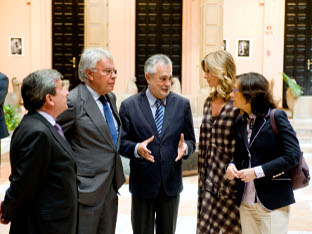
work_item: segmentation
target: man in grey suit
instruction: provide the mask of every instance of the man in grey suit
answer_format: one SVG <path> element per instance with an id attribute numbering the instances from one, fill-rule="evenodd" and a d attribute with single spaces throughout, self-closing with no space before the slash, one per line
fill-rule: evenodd
<path id="1" fill-rule="evenodd" d="M 107 51 L 101 48 L 90 48 L 85 50 L 82 54 L 79 66 L 79 79 L 84 82 L 71 91 L 68 97 L 68 110 L 63 113 L 57 120 L 61 126 L 76 155 L 78 167 L 77 174 L 79 193 L 79 227 L 78 229 L 80 234 L 108 234 L 115 233 L 118 205 L 118 199 L 117 194 L 119 189 L 125 181 L 122 165 L 118 149 L 119 149 L 121 130 L 121 123 L 116 106 L 116 96 L 112 92 L 117 76 L 117 71 L 115 68 L 112 55 Z"/>

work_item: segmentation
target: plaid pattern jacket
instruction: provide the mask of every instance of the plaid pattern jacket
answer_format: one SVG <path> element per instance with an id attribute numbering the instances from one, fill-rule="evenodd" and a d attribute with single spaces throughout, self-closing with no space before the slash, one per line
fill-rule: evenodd
<path id="1" fill-rule="evenodd" d="M 212 98 L 207 98 L 204 106 L 204 110 L 202 122 L 200 130 L 199 153 L 198 163 L 199 185 L 197 234 L 218 233 L 233 233 L 237 234 L 241 233 L 238 208 L 235 203 L 236 192 L 236 187 L 235 180 L 229 181 L 225 175 L 225 166 L 233 161 L 235 146 L 235 138 L 233 130 L 234 121 L 239 114 L 239 109 L 234 108 L 231 100 L 226 103 L 217 117 L 213 121 L 211 110 Z"/>
<path id="2" fill-rule="evenodd" d="M 234 180 L 230 181 L 225 177 L 225 166 L 230 163 L 233 159 L 235 147 L 235 139 L 232 131 L 235 118 L 239 115 L 239 109 L 234 108 L 231 100 L 225 104 L 219 115 L 216 118 L 214 122 L 212 122 L 211 107 L 212 100 L 209 96 L 205 103 L 202 123 L 200 129 L 199 152 L 198 164 L 199 182 L 199 192 L 206 190 L 213 192 L 215 194 L 234 198 L 233 189 L 235 182 Z"/>

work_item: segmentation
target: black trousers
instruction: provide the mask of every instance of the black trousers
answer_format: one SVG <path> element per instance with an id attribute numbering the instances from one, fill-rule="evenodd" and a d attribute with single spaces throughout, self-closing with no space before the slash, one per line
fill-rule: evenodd
<path id="1" fill-rule="evenodd" d="M 162 186 L 161 187 L 160 192 L 156 198 L 152 199 L 146 199 L 133 195 L 132 196 L 131 217 L 133 232 L 133 234 L 154 234 L 154 229 L 156 229 L 156 234 L 174 234 L 176 229 L 176 223 L 177 219 L 180 195 L 175 196 L 171 197 L 166 195 Z"/>

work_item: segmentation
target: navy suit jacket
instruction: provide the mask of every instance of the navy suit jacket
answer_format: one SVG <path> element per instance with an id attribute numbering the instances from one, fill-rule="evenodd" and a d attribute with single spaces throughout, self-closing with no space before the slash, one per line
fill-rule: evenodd
<path id="1" fill-rule="evenodd" d="M 188 147 L 188 154 L 182 157 L 186 159 L 194 152 L 195 146 L 195 137 L 191 110 L 189 101 L 185 98 L 174 93 L 170 92 L 166 99 L 166 106 L 165 110 L 161 136 L 159 136 L 148 100 L 146 96 L 146 89 L 122 102 L 120 109 L 120 117 L 122 121 L 122 136 L 120 150 L 120 154 L 130 159 L 130 192 L 135 195 L 145 198 L 155 198 L 157 195 L 162 184 L 165 192 L 169 196 L 176 196 L 183 190 L 182 177 L 182 159 L 175 163 L 176 156 L 181 133 L 183 133 L 185 141 Z M 136 144 L 144 141 L 154 135 L 155 136 L 152 142 L 148 144 L 148 148 L 155 159 L 154 163 L 142 158 L 135 158 L 134 153 Z"/>
<path id="2" fill-rule="evenodd" d="M 289 169 L 299 163 L 300 157 L 300 149 L 298 140 L 285 112 L 281 110 L 277 110 L 275 113 L 275 119 L 279 134 L 278 136 L 273 133 L 270 121 L 269 112 L 264 118 L 257 117 L 253 128 L 250 142 L 248 145 L 247 130 L 247 126 L 246 122 L 242 116 L 238 117 L 235 124 L 236 130 L 236 142 L 234 162 L 238 170 L 248 168 L 249 162 L 249 151 L 251 155 L 251 167 L 262 166 L 265 176 L 254 180 L 257 195 L 261 203 L 270 210 L 280 208 L 291 204 L 295 202 L 290 175 Z M 244 192 L 245 182 L 237 180 L 239 185 L 238 192 L 237 206 L 240 206 Z"/>
<path id="3" fill-rule="evenodd" d="M 9 135 L 7 127 L 5 121 L 3 109 L 5 98 L 8 92 L 8 78 L 4 74 L 0 72 L 0 139 L 7 137 Z"/>

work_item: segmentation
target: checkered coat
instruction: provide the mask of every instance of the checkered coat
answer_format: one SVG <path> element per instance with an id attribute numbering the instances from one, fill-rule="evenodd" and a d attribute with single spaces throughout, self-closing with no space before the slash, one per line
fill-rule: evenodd
<path id="1" fill-rule="evenodd" d="M 241 233 L 238 208 L 234 202 L 236 192 L 236 185 L 234 180 L 230 181 L 225 177 L 225 166 L 231 162 L 234 156 L 235 144 L 233 130 L 232 132 L 234 120 L 239 115 L 239 109 L 234 108 L 232 100 L 226 103 L 220 113 L 213 122 L 212 120 L 211 107 L 212 100 L 209 96 L 205 101 L 202 123 L 200 129 L 199 154 L 198 162 L 199 186 L 197 221 L 197 233 L 222 233 Z"/>

